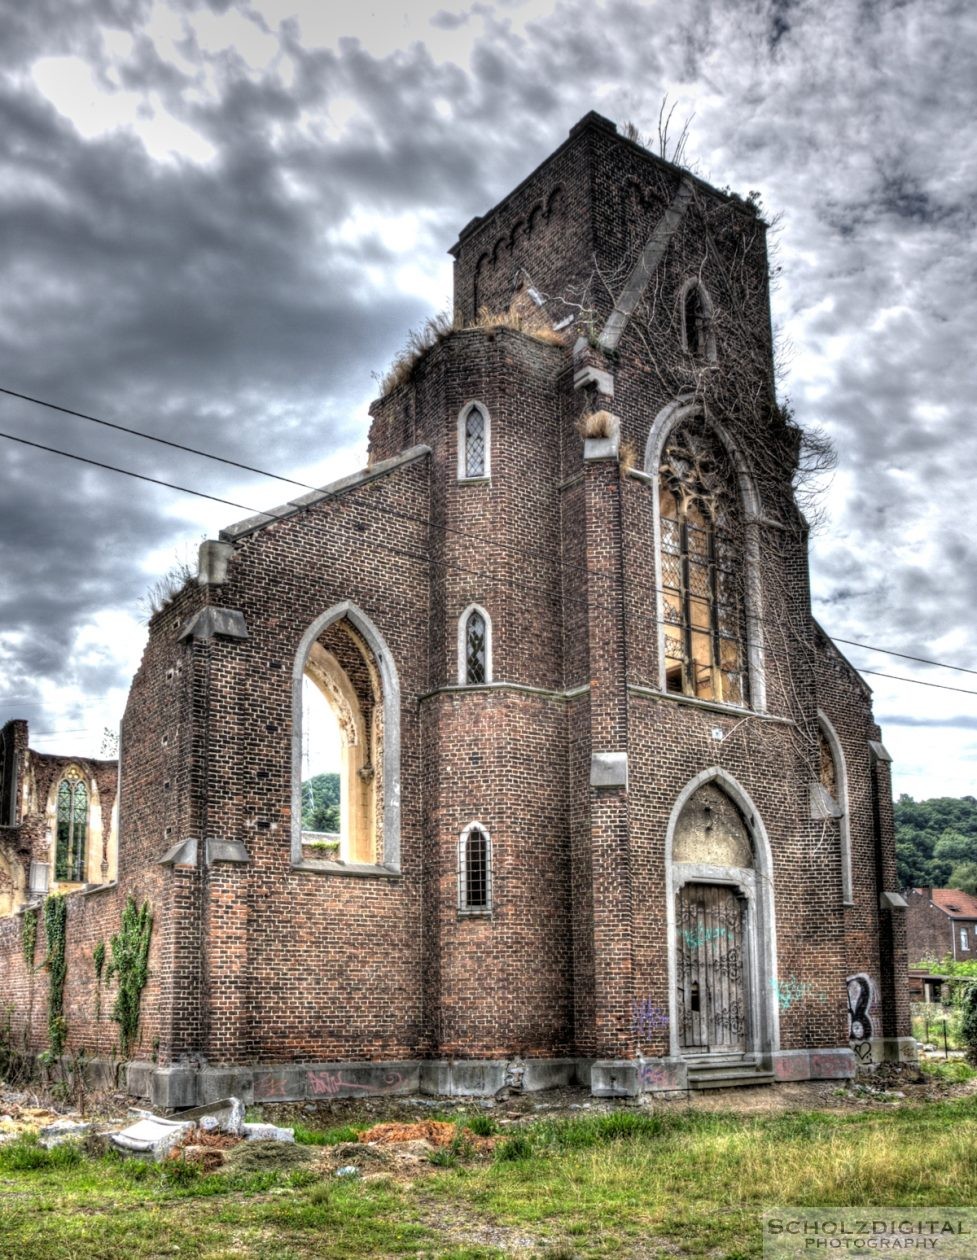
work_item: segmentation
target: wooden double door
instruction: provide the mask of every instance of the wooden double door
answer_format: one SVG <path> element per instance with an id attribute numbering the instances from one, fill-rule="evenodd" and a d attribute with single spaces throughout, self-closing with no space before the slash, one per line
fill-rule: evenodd
<path id="1" fill-rule="evenodd" d="M 686 883 L 676 892 L 676 967 L 678 1036 L 680 1049 L 688 1055 L 746 1053 L 749 1042 L 749 985 L 747 939 L 748 923 L 746 898 L 733 886 L 707 883 Z"/>

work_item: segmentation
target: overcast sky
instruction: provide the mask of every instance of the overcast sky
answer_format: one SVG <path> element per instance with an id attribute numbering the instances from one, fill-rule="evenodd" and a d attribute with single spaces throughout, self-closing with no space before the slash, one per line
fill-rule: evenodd
<path id="1" fill-rule="evenodd" d="M 734 0 L 678 4 L 615 0 L 519 0 L 343 6 L 318 2 L 191 3 L 132 0 L 0 0 L 0 385 L 317 484 L 364 465 L 368 402 L 411 325 L 450 305 L 450 246 L 467 220 L 489 208 L 551 151 L 590 108 L 652 134 L 665 93 L 691 125 L 686 160 L 716 185 L 761 192 L 766 216 L 781 216 L 774 322 L 784 341 L 782 389 L 801 423 L 823 425 L 838 447 L 838 469 L 826 491 L 827 520 L 812 548 L 814 612 L 831 634 L 977 669 L 975 540 L 977 239 L 977 7 L 966 0 Z M 104 726 L 116 727 L 146 634 L 140 599 L 158 574 L 243 513 L 0 440 L 0 717 L 28 716 L 36 749 L 98 753 Z M 870 677 L 898 790 L 920 797 L 975 792 L 977 696 Z M 289 487 L 0 396 L 0 430 L 260 508 L 289 498 Z M 844 647 L 859 666 L 977 692 L 977 678 Z"/>

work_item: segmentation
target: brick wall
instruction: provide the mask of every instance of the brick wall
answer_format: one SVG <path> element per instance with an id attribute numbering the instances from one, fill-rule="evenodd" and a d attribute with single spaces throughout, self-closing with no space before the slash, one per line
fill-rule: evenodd
<path id="1" fill-rule="evenodd" d="M 461 327 L 420 357 L 400 384 L 372 407 L 370 473 L 277 519 L 229 528 L 227 581 L 188 585 L 154 620 L 123 723 L 119 889 L 71 899 L 71 1044 L 103 1044 L 92 1020 L 91 947 L 116 921 L 126 894 L 150 899 L 157 919 L 140 1049 L 163 1062 L 263 1063 L 363 1058 L 666 1055 L 667 1022 L 641 1027 L 635 1003 L 669 1009 L 666 842 L 678 798 L 696 776 L 711 773 L 734 787 L 754 839 L 758 902 L 774 906 L 758 944 L 758 1003 L 785 1048 L 831 1048 L 847 1044 L 847 975 L 872 975 L 887 1035 L 907 1032 L 907 1004 L 895 978 L 905 959 L 904 923 L 879 907 L 879 891 L 895 889 L 889 770 L 868 748 L 877 738 L 868 691 L 811 621 L 805 529 L 791 494 L 797 438 L 774 406 L 764 226 L 750 205 L 695 181 L 644 302 L 611 354 L 595 342 L 643 247 L 682 186 L 682 175 L 591 117 L 505 200 L 463 232 L 455 251 L 456 312 L 463 327 L 483 308 L 524 312 L 524 328 Z M 689 403 L 719 427 L 757 501 L 741 538 L 755 621 L 754 710 L 697 702 L 662 691 L 654 530 L 656 483 L 644 455 L 678 405 Z M 369 711 L 380 664 L 394 663 L 400 686 L 400 862 L 392 871 L 374 865 L 357 873 L 293 860 L 293 670 L 308 628 L 348 600 L 380 635 L 368 654 L 343 657 Z M 854 898 L 844 905 L 838 822 L 811 818 L 811 785 L 818 780 L 818 709 L 835 727 L 847 767 Z M 458 843 L 472 822 L 492 837 L 492 914 L 458 914 Z M 491 617 L 494 673 L 486 686 L 458 687 L 458 618 L 475 603 Z M 715 365 L 681 352 L 682 291 L 694 274 L 712 296 Z M 638 458 L 631 474 L 615 458 L 587 459 L 575 422 L 592 411 L 611 410 Z M 490 419 L 490 475 L 459 480 L 459 415 L 476 400 Z M 17 1012 L 25 1009 L 27 976 L 16 960 L 18 921 L 0 922 L 0 955 L 9 960 Z M 591 786 L 594 753 L 628 754 L 628 785 Z M 568 327 L 561 343 L 537 333 L 560 318 L 575 293 L 591 328 Z M 239 614 L 247 631 L 201 631 L 205 610 Z M 343 652 L 336 622 L 318 640 Z M 188 839 L 198 843 L 167 863 L 159 859 Z"/>

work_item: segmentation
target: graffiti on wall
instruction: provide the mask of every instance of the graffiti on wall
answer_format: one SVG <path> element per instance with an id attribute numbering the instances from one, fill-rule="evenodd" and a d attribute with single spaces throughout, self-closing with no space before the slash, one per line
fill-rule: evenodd
<path id="1" fill-rule="evenodd" d="M 649 997 L 632 1003 L 632 1031 L 638 1033 L 642 1038 L 649 1039 L 657 1032 L 667 1029 L 669 1024 L 669 1017 L 667 1011 L 653 1002 Z"/>
<path id="2" fill-rule="evenodd" d="M 876 1004 L 876 992 L 874 983 L 869 975 L 863 972 L 846 978 L 848 1000 L 849 1042 L 868 1042 L 874 1035 L 871 1013 Z"/>
<path id="3" fill-rule="evenodd" d="M 771 978 L 770 983 L 779 1006 L 782 1011 L 786 1011 L 798 1005 L 806 999 L 823 1004 L 827 1003 L 827 994 L 821 990 L 816 989 L 812 982 L 798 980 L 794 975 L 784 979 L 778 978 Z"/>

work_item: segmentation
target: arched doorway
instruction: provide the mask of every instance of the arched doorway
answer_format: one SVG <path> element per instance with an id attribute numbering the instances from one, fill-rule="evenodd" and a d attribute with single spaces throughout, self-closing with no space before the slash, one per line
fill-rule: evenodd
<path id="1" fill-rule="evenodd" d="M 775 973 L 775 950 L 766 841 L 743 795 L 716 773 L 706 773 L 688 787 L 676 805 L 669 834 L 669 895 L 672 1053 L 687 1059 L 763 1056 L 777 1046 L 777 1017 L 770 979 Z"/>

